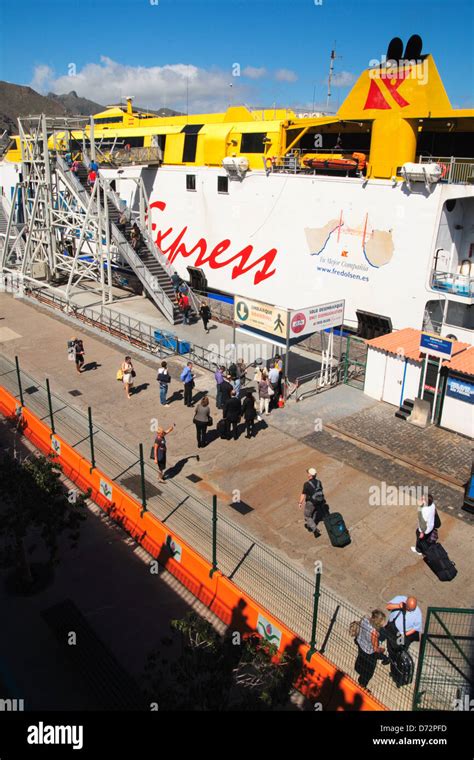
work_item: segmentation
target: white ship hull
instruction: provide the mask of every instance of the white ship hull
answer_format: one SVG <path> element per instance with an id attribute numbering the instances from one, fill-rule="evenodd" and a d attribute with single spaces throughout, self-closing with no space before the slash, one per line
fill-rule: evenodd
<path id="1" fill-rule="evenodd" d="M 149 190 L 155 239 L 182 277 L 188 278 L 187 265 L 200 267 L 206 275 L 209 287 L 227 293 L 245 296 L 290 308 L 298 308 L 345 298 L 345 323 L 356 326 L 356 309 L 390 317 L 394 329 L 422 326 L 427 302 L 439 302 L 440 312 L 447 298 L 461 310 L 471 301 L 454 287 L 447 295 L 431 287 L 436 250 L 443 249 L 448 273 L 456 274 L 474 248 L 474 186 L 437 184 L 428 191 L 421 182 L 408 190 L 406 184 L 380 180 L 364 181 L 359 179 L 253 172 L 242 181 L 228 181 L 229 194 L 217 192 L 217 177 L 223 175 L 222 169 L 166 166 L 159 169 L 128 169 L 120 175 L 108 170 L 107 176 L 116 178 L 117 192 L 133 206 L 136 183 L 126 179 L 127 174 L 141 174 Z M 469 324 L 456 324 L 454 332 L 461 339 L 469 338 Z M 196 191 L 186 191 L 186 174 L 196 174 Z M 448 199 L 458 199 L 455 210 L 447 214 L 444 205 Z M 443 325 L 443 333 L 449 332 L 449 325 Z"/>

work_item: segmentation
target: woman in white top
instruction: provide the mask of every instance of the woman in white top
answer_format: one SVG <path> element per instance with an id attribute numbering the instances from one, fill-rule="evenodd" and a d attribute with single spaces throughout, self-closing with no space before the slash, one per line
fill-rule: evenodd
<path id="1" fill-rule="evenodd" d="M 411 547 L 411 550 L 419 555 L 424 555 L 429 545 L 437 541 L 437 530 L 435 530 L 436 507 L 432 494 L 423 495 L 421 502 L 418 507 L 418 527 L 416 531 L 416 545 Z"/>
<path id="2" fill-rule="evenodd" d="M 130 356 L 126 356 L 124 361 L 121 366 L 123 374 L 122 382 L 123 382 L 127 398 L 131 398 L 131 391 L 133 384 L 133 380 L 135 373 L 133 366 L 132 361 Z"/>

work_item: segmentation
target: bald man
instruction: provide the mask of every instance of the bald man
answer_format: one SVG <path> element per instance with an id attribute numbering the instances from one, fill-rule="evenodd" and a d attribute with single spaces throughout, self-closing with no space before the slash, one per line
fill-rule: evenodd
<path id="1" fill-rule="evenodd" d="M 404 627 L 405 629 L 405 639 L 406 649 L 413 641 L 419 641 L 422 630 L 422 614 L 415 597 L 399 595 L 395 597 L 388 603 L 386 608 L 390 613 L 389 619 L 386 628 L 393 632 L 399 641 L 403 642 Z M 405 624 L 403 619 L 405 613 Z"/>

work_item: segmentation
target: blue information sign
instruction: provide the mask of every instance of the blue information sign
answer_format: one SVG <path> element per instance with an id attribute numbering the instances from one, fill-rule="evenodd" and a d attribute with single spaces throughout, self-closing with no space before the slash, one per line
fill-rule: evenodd
<path id="1" fill-rule="evenodd" d="M 474 384 L 468 381 L 453 377 L 448 377 L 446 391 L 446 396 L 448 396 L 472 404 L 474 403 Z"/>
<path id="2" fill-rule="evenodd" d="M 445 359 L 450 359 L 452 353 L 453 341 L 449 339 L 427 333 L 422 332 L 420 340 L 420 352 Z"/>

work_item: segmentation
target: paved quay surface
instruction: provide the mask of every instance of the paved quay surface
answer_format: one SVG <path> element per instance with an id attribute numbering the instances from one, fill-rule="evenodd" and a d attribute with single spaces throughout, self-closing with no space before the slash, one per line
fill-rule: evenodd
<path id="1" fill-rule="evenodd" d="M 256 438 L 248 441 L 242 435 L 238 442 L 213 439 L 198 460 L 192 413 L 178 399 L 168 407 L 160 407 L 155 376 L 159 362 L 153 358 L 136 360 L 136 394 L 129 401 L 114 377 L 122 356 L 116 346 L 49 316 L 41 310 L 8 295 L 0 295 L 1 325 L 17 335 L 1 342 L 1 351 L 12 359 L 18 353 L 22 367 L 42 380 L 49 376 L 53 390 L 82 410 L 92 405 L 95 421 L 136 451 L 139 442 L 151 444 L 154 436 L 150 429 L 153 419 L 166 426 L 176 422 L 176 431 L 169 436 L 169 461 L 183 463 L 176 479 L 207 500 L 216 492 L 225 514 L 266 543 L 276 547 L 303 568 L 311 571 L 315 560 L 323 558 L 325 583 L 363 610 L 382 604 L 400 591 L 415 592 L 424 605 L 471 605 L 474 589 L 469 559 L 472 534 L 466 531 L 470 516 L 460 511 L 462 493 L 448 488 L 451 511 L 443 520 L 442 540 L 459 569 L 458 578 L 450 584 L 440 584 L 424 564 L 410 552 L 416 521 L 416 508 L 405 506 L 376 507 L 369 505 L 369 489 L 384 482 L 407 486 L 420 481 L 405 467 L 395 468 L 386 458 L 374 459 L 370 453 L 357 451 L 348 462 L 345 458 L 348 445 L 324 433 L 324 419 L 341 424 L 330 411 L 329 394 L 335 394 L 334 407 L 341 412 L 341 396 L 347 395 L 346 408 L 349 417 L 375 405 L 355 389 L 341 387 L 271 413 Z M 316 466 L 332 511 L 342 511 L 352 532 L 353 544 L 340 553 L 331 547 L 325 533 L 317 541 L 303 529 L 303 515 L 296 504 L 308 466 Z M 80 375 L 66 358 L 66 342 L 74 332 L 85 341 L 86 363 L 97 362 L 99 366 Z M 196 393 L 214 392 L 213 377 L 197 368 Z M 237 491 L 240 501 L 250 508 L 244 516 L 231 507 Z M 174 357 L 169 363 L 173 377 L 177 378 L 184 361 Z M 173 382 L 169 396 L 181 399 L 181 382 Z M 314 432 L 315 419 L 322 419 L 323 431 Z M 195 474 L 203 480 L 194 484 L 186 478 Z M 432 487 L 441 509 L 445 506 L 438 497 L 436 484 Z M 82 396 L 68 395 L 77 389 Z M 346 573 L 351 566 L 351 579 Z"/>

